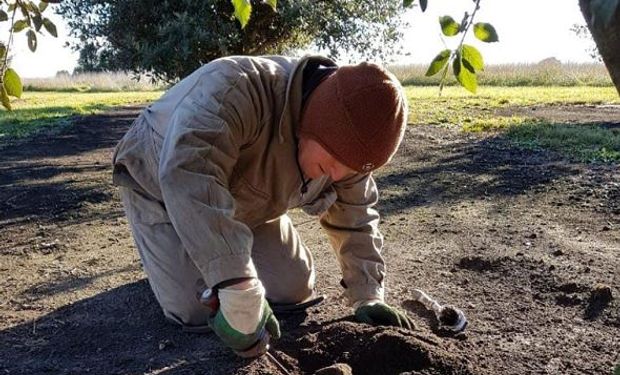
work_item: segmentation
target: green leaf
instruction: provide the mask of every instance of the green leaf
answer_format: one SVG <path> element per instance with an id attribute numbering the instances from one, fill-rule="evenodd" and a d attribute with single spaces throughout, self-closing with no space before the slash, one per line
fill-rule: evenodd
<path id="1" fill-rule="evenodd" d="M 38 6 L 32 1 L 28 1 L 26 4 L 27 9 L 32 13 L 40 15 L 40 11 Z"/>
<path id="2" fill-rule="evenodd" d="M 6 109 L 10 111 L 12 110 L 9 97 L 6 90 L 4 85 L 0 85 L 0 100 L 2 104 Z"/>
<path id="3" fill-rule="evenodd" d="M 443 16 L 439 18 L 439 23 L 440 23 L 443 34 L 447 36 L 453 36 L 458 34 L 459 30 L 459 24 L 450 16 Z"/>
<path id="4" fill-rule="evenodd" d="M 4 59 L 6 52 L 6 46 L 4 44 L 0 42 L 0 60 Z"/>
<path id="5" fill-rule="evenodd" d="M 611 24 L 614 16 L 618 9 L 620 5 L 620 0 L 592 0 L 590 3 L 590 8 L 592 16 L 591 23 L 597 27 L 608 28 Z"/>
<path id="6" fill-rule="evenodd" d="M 25 19 L 27 19 L 29 16 L 28 7 L 27 9 L 27 4 L 20 1 L 16 3 Z"/>
<path id="7" fill-rule="evenodd" d="M 425 12 L 426 8 L 427 10 L 428 0 L 420 0 L 420 5 L 422 12 Z"/>
<path id="8" fill-rule="evenodd" d="M 250 18 L 251 12 L 252 12 L 252 8 L 250 0 L 231 0 L 235 10 L 233 15 L 239 20 L 242 30 L 246 26 Z"/>
<path id="9" fill-rule="evenodd" d="M 57 37 L 57 31 L 56 27 L 52 21 L 47 18 L 44 18 L 43 21 L 43 25 L 48 32 L 50 34 L 55 37 Z"/>
<path id="10" fill-rule="evenodd" d="M 41 16 L 37 14 L 36 14 L 32 16 L 32 22 L 34 23 L 35 29 L 38 32 L 40 30 L 43 23 Z"/>
<path id="11" fill-rule="evenodd" d="M 277 10 L 277 0 L 265 0 L 268 5 L 270 5 L 274 12 L 278 11 Z"/>
<path id="12" fill-rule="evenodd" d="M 19 98 L 21 97 L 23 88 L 21 80 L 19 76 L 15 70 L 9 67 L 5 72 L 3 77 L 4 87 L 8 95 L 10 95 Z"/>
<path id="13" fill-rule="evenodd" d="M 16 33 L 21 31 L 28 27 L 28 22 L 25 20 L 19 20 L 15 22 L 13 26 L 13 31 L 16 32 Z"/>
<path id="14" fill-rule="evenodd" d="M 464 88 L 473 93 L 476 93 L 477 89 L 477 78 L 475 72 L 472 72 L 473 68 L 464 66 L 460 53 L 458 53 L 453 63 L 453 72 L 457 80 Z"/>
<path id="15" fill-rule="evenodd" d="M 403 2 L 403 6 L 406 8 L 411 7 L 413 4 L 414 0 L 404 0 Z"/>
<path id="16" fill-rule="evenodd" d="M 474 47 L 470 45 L 463 44 L 461 52 L 462 52 L 462 58 L 464 62 L 466 62 L 477 71 L 481 71 L 484 70 L 484 63 L 483 58 L 480 52 Z"/>
<path id="17" fill-rule="evenodd" d="M 38 6 L 40 12 L 44 12 L 47 8 L 49 4 L 47 2 L 41 1 Z"/>
<path id="18" fill-rule="evenodd" d="M 443 69 L 448 62 L 451 52 L 448 48 L 442 51 L 434 58 L 425 74 L 425 76 L 429 77 L 434 75 Z"/>
<path id="19" fill-rule="evenodd" d="M 28 45 L 29 49 L 33 52 L 35 52 L 37 47 L 37 38 L 35 33 L 31 28 L 27 33 L 27 37 Z"/>
<path id="20" fill-rule="evenodd" d="M 5 11 L 0 9 L 0 22 L 5 21 L 9 20 L 8 19 L 8 15 Z"/>
<path id="21" fill-rule="evenodd" d="M 494 42 L 499 42 L 498 35 L 495 29 L 491 24 L 487 23 L 476 23 L 474 26 L 474 35 L 480 40 L 487 43 Z"/>
<path id="22" fill-rule="evenodd" d="M 620 363 L 615 366 L 614 375 L 620 375 Z"/>

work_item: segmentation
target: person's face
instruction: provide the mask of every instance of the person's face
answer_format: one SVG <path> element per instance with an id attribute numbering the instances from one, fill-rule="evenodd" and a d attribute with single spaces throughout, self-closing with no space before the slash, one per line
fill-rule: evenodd
<path id="1" fill-rule="evenodd" d="M 341 163 L 334 158 L 317 142 L 309 138 L 300 137 L 298 148 L 298 160 L 303 173 L 307 177 L 311 179 L 317 179 L 324 175 L 329 176 L 332 181 L 339 181 L 356 173 L 354 170 Z"/>

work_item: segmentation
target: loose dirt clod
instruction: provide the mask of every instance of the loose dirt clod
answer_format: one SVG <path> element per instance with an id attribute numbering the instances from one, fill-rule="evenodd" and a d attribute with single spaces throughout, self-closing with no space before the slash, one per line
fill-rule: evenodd
<path id="1" fill-rule="evenodd" d="M 346 364 L 342 363 L 337 363 L 337 364 L 327 367 L 321 369 L 315 372 L 315 375 L 353 375 L 352 370 L 350 366 Z"/>
<path id="2" fill-rule="evenodd" d="M 600 315 L 605 308 L 609 305 L 613 298 L 611 287 L 606 285 L 600 284 L 594 287 L 591 292 L 587 308 L 586 306 L 585 317 L 590 320 L 595 319 Z"/>

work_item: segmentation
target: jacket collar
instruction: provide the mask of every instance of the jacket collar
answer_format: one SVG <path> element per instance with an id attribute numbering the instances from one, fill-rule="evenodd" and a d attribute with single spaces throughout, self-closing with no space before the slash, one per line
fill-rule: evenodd
<path id="1" fill-rule="evenodd" d="M 301 118 L 302 104 L 302 95 L 303 71 L 309 62 L 315 62 L 325 66 L 338 66 L 335 62 L 325 57 L 316 55 L 306 55 L 300 59 L 290 75 L 287 85 L 284 107 L 278 126 L 278 135 L 279 143 L 284 143 L 288 137 L 295 139 L 295 132 Z"/>

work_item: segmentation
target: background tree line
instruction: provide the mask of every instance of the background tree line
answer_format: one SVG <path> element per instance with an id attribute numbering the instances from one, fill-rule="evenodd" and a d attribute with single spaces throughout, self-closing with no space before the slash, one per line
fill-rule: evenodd
<path id="1" fill-rule="evenodd" d="M 204 63 L 225 55 L 252 54 L 280 54 L 313 44 L 329 52 L 332 57 L 359 55 L 381 58 L 393 53 L 401 37 L 403 4 L 399 1 L 349 0 L 279 0 L 274 12 L 274 3 L 252 0 L 251 19 L 244 28 L 235 18 L 235 8 L 231 0 L 133 0 L 64 0 L 56 10 L 67 21 L 73 41 L 69 45 L 79 52 L 79 70 L 95 71 L 102 70 L 122 70 L 150 73 L 154 79 L 174 81 L 187 75 Z"/>

